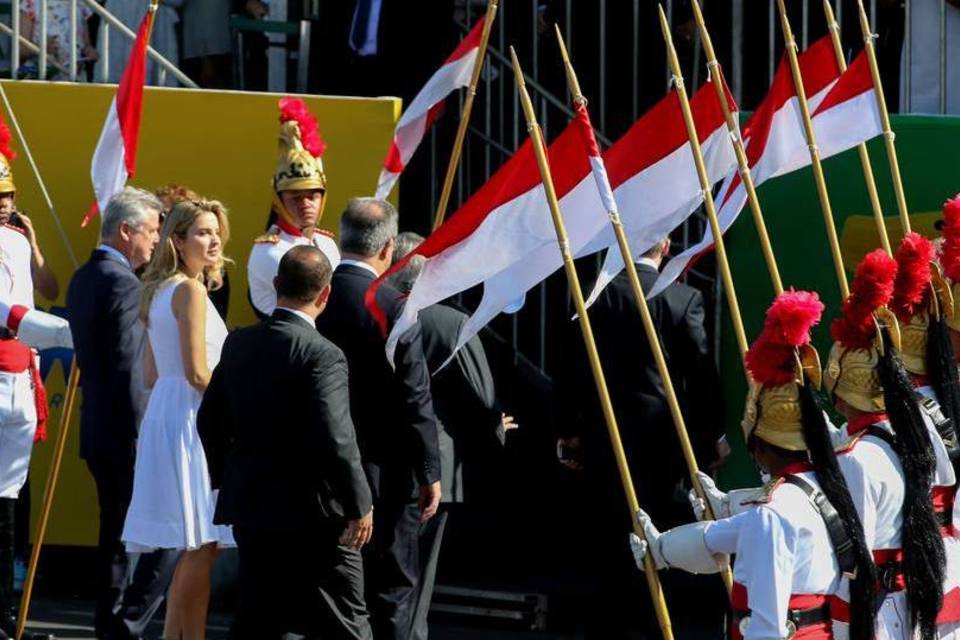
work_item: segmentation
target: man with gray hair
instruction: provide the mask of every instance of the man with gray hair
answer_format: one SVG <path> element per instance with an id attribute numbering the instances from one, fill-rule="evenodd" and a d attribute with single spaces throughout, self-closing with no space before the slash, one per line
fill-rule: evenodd
<path id="1" fill-rule="evenodd" d="M 372 282 L 390 267 L 398 229 L 398 211 L 388 202 L 371 198 L 351 199 L 340 221 L 340 248 L 343 257 L 332 278 L 332 291 L 325 313 L 317 319 L 318 330 L 345 353 L 349 368 L 350 411 L 355 425 L 363 463 L 374 501 L 374 535 L 365 552 L 366 594 L 375 638 L 401 640 L 408 639 L 420 572 L 418 546 L 418 528 L 436 513 L 441 493 L 437 426 L 432 407 L 429 374 L 423 353 L 419 324 L 402 336 L 395 352 L 395 370 L 390 367 L 385 354 L 385 336 L 365 304 L 365 295 Z M 385 285 L 378 291 L 378 300 L 391 325 L 402 309 L 399 291 Z"/>
<path id="2" fill-rule="evenodd" d="M 98 599 L 95 617 L 95 632 L 98 639 L 138 638 L 160 603 L 177 555 L 161 551 L 140 560 L 131 584 L 127 587 L 128 559 L 120 537 L 132 490 L 137 431 L 145 400 L 140 384 L 144 328 L 138 317 L 141 285 L 135 273 L 149 261 L 158 242 L 162 204 L 152 193 L 128 186 L 111 198 L 102 216 L 101 243 L 72 277 L 67 294 L 67 307 L 78 364 L 83 372 L 80 383 L 81 392 L 80 455 L 86 462 L 97 487 L 100 516 L 97 573 Z"/>

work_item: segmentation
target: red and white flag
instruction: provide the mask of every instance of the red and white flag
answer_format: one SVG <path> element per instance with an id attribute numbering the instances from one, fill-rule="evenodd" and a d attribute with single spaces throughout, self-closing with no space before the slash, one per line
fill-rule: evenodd
<path id="1" fill-rule="evenodd" d="M 860 54 L 841 76 L 831 42 L 827 35 L 798 56 L 821 158 L 829 158 L 883 133 L 868 63 L 864 53 Z M 744 128 L 744 137 L 749 166 L 756 185 L 807 166 L 811 163 L 798 101 L 794 91 L 789 64 L 785 55 L 779 66 L 769 93 Z M 719 223 L 724 232 L 732 225 L 747 202 L 747 194 L 738 172 L 733 172 L 725 181 L 717 197 Z M 713 247 L 713 235 L 708 227 L 702 240 L 671 260 L 664 269 L 648 297 L 656 295 L 688 269 L 692 262 Z"/>
<path id="2" fill-rule="evenodd" d="M 442 113 L 444 100 L 451 92 L 469 85 L 476 64 L 483 62 L 478 58 L 485 18 L 481 18 L 439 69 L 428 81 L 404 112 L 398 123 L 378 181 L 376 197 L 382 199 L 388 196 L 405 167 L 437 117 Z"/>
<path id="3" fill-rule="evenodd" d="M 463 345 L 495 316 L 563 264 L 532 144 L 529 139 L 460 209 L 451 216 L 415 250 L 385 273 L 367 292 L 367 306 L 386 330 L 386 321 L 376 301 L 378 287 L 383 280 L 404 267 L 415 254 L 428 259 L 388 337 L 387 354 L 391 361 L 398 338 L 416 322 L 420 310 L 476 285 L 484 284 L 484 294 L 480 305 L 462 328 L 457 348 Z M 575 253 L 608 222 L 596 188 L 591 182 L 590 150 L 584 146 L 585 137 L 577 128 L 590 125 L 579 114 L 549 147 L 548 153 L 554 184 L 563 212 L 571 248 Z"/>
<path id="4" fill-rule="evenodd" d="M 625 231 L 635 258 L 646 251 L 684 221 L 702 203 L 703 195 L 677 94 L 672 91 L 635 123 L 628 132 L 604 153 L 604 160 Z M 690 103 L 708 175 L 712 184 L 722 179 L 736 166 L 736 158 L 729 141 L 723 113 L 712 85 L 706 83 L 691 98 Z M 589 307 L 609 283 L 625 266 L 611 226 L 607 224 L 576 257 L 584 256 L 608 248 L 605 260 L 586 303 Z M 728 107 L 736 114 L 738 108 L 727 90 Z"/>
<path id="5" fill-rule="evenodd" d="M 385 328 L 386 322 L 376 302 L 378 282 L 404 267 L 414 254 L 429 258 L 387 340 L 387 353 L 391 357 L 398 338 L 415 323 L 420 310 L 480 283 L 485 288 L 480 304 L 462 328 L 457 347 L 462 346 L 497 314 L 563 265 L 532 146 L 528 141 L 488 182 L 411 254 L 388 271 L 367 293 L 367 305 Z M 655 107 L 603 156 L 625 224 L 628 210 L 631 219 L 640 217 L 645 224 L 631 222 L 628 233 L 654 236 L 653 227 L 672 229 L 684 205 L 697 199 L 700 189 L 675 93 Z M 573 255 L 584 255 L 614 243 L 608 215 L 612 203 L 608 189 L 603 197 L 597 187 L 603 165 L 586 110 L 578 109 L 574 120 L 551 145 L 548 152 L 555 186 Z M 702 136 L 709 139 L 723 124 L 723 115 L 714 97 L 710 100 L 696 99 L 695 117 Z M 724 147 L 711 144 L 710 148 L 733 157 L 732 151 L 720 151 Z"/>
<path id="6" fill-rule="evenodd" d="M 103 211 L 112 196 L 122 190 L 128 179 L 134 177 L 141 121 L 143 97 L 146 71 L 146 58 L 155 10 L 149 9 L 141 23 L 126 67 L 121 77 L 117 92 L 112 102 L 92 160 L 91 173 L 96 199 L 84 218 L 81 226 L 85 227 L 98 213 Z"/>

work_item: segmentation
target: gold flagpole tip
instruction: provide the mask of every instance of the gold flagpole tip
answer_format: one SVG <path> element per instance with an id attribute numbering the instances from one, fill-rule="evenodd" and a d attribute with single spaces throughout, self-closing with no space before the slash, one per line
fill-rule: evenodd
<path id="1" fill-rule="evenodd" d="M 509 48 L 512 64 L 518 86 L 523 87 L 525 86 L 522 70 L 514 47 L 511 45 Z"/>
<path id="2" fill-rule="evenodd" d="M 663 5 L 658 3 L 659 19 L 660 17 L 661 28 L 664 36 L 667 40 L 671 40 L 669 24 L 664 10 Z"/>
<path id="3" fill-rule="evenodd" d="M 698 26 L 705 26 L 705 22 L 704 18 L 699 1 L 697 0 L 691 0 L 691 5 L 694 15 L 695 20 Z"/>
<path id="4" fill-rule="evenodd" d="M 570 61 L 567 49 L 565 43 L 558 25 L 555 22 L 554 25 L 555 31 L 561 54 L 562 59 L 564 64 L 569 64 Z"/>

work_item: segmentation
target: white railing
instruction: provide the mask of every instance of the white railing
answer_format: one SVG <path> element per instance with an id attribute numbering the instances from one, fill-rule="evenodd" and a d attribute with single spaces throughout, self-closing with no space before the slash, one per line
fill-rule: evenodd
<path id="1" fill-rule="evenodd" d="M 61 64 L 51 63 L 53 67 L 67 74 L 71 81 L 77 81 L 77 50 L 78 2 L 82 2 L 92 11 L 101 17 L 100 46 L 100 80 L 107 83 L 109 77 L 109 33 L 111 28 L 120 33 L 133 42 L 137 34 L 94 0 L 70 0 L 70 35 L 67 43 L 70 53 L 69 69 L 64 69 Z M 38 54 L 38 77 L 42 80 L 46 80 L 49 56 L 46 46 L 38 46 L 32 43 L 21 35 L 20 14 L 21 0 L 11 0 L 11 28 L 0 24 L 0 30 L 12 36 L 11 53 L 11 75 L 14 79 L 20 66 L 20 48 L 17 43 L 22 43 L 25 48 Z M 183 86 L 198 89 L 198 85 L 187 76 L 176 66 L 152 47 L 148 47 L 148 55 L 159 67 L 159 80 L 162 85 L 169 73 Z M 37 0 L 38 18 L 35 27 L 39 29 L 39 42 L 47 43 L 48 19 L 47 0 Z"/>

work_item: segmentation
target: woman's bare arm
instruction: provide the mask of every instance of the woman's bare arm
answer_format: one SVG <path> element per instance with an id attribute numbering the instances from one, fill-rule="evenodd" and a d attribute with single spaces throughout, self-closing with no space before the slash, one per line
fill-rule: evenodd
<path id="1" fill-rule="evenodd" d="M 181 354 L 184 365 L 184 372 L 188 383 L 202 393 L 209 384 L 211 373 L 206 362 L 206 307 L 207 293 L 205 287 L 198 280 L 188 279 L 177 285 L 172 301 L 173 314 L 177 320 L 179 332 Z"/>

